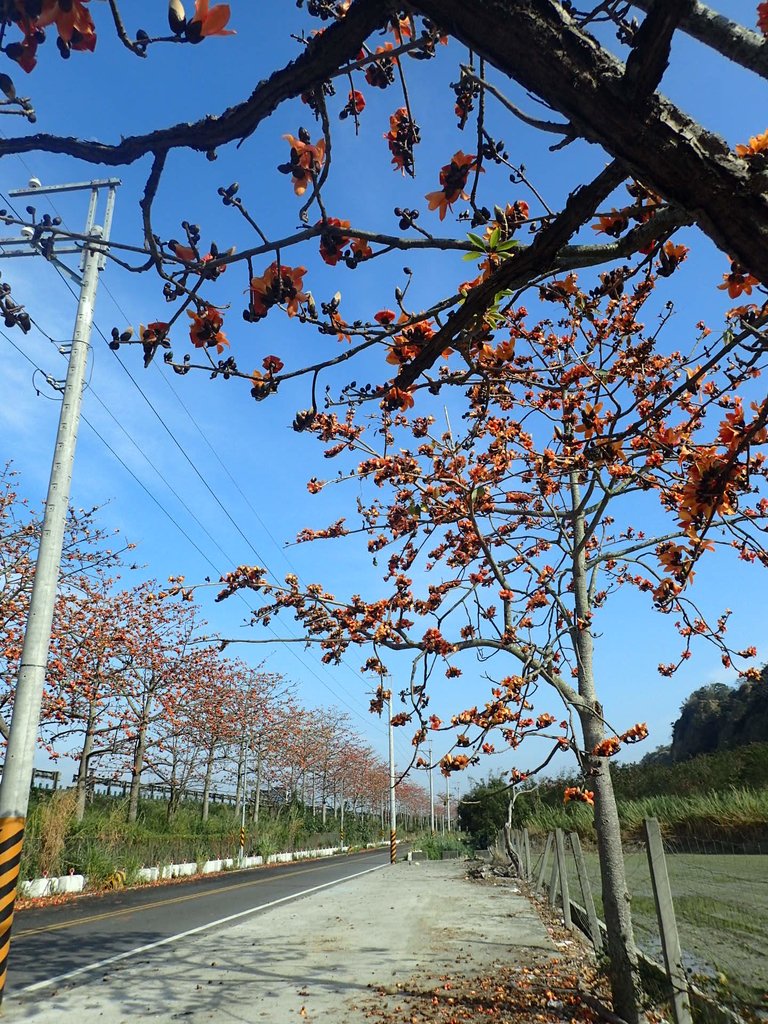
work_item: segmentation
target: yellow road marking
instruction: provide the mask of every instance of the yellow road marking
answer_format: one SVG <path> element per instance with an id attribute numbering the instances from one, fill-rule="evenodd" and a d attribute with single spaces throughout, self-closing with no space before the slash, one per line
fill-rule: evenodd
<path id="1" fill-rule="evenodd" d="M 160 900 L 128 908 L 106 912 L 52 925 L 15 932 L 13 939 L 56 931 L 139 912 L 149 909 L 165 906 L 227 892 L 246 887 L 262 884 L 273 879 L 274 875 L 264 877 L 202 892 Z M 280 872 L 280 877 L 289 877 L 313 871 L 330 867 L 330 864 L 314 864 L 311 868 L 299 869 L 287 872 Z"/>

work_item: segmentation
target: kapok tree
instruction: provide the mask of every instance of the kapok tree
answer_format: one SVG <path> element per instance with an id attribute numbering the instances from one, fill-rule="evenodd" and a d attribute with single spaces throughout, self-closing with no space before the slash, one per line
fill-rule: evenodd
<path id="1" fill-rule="evenodd" d="M 551 0 L 426 0 L 390 7 L 375 0 L 306 0 L 306 31 L 297 33 L 298 58 L 281 68 L 258 69 L 259 82 L 241 103 L 210 117 L 109 141 L 40 134 L 0 140 L 0 153 L 53 152 L 112 167 L 148 160 L 139 252 L 115 242 L 110 257 L 135 270 L 156 270 L 172 311 L 152 314 L 136 336 L 122 324 L 113 334 L 113 346 L 136 341 L 147 365 L 160 350 L 179 374 L 198 366 L 221 381 L 246 377 L 256 399 L 270 399 L 293 378 L 312 381 L 311 393 L 296 404 L 295 429 L 313 428 L 343 446 L 357 445 L 356 426 L 329 422 L 317 403 L 317 386 L 352 359 L 364 364 L 368 385 L 347 391 L 349 399 L 380 397 L 397 419 L 415 401 L 424 402 L 417 415 L 428 418 L 427 394 L 452 382 L 435 365 L 451 349 L 450 373 L 485 379 L 482 344 L 494 349 L 510 341 L 506 297 L 519 310 L 520 294 L 552 275 L 568 291 L 567 272 L 589 266 L 604 268 L 600 288 L 616 291 L 628 265 L 630 275 L 658 259 L 666 273 L 681 259 L 672 233 L 693 223 L 723 252 L 724 284 L 735 298 L 768 280 L 768 225 L 762 125 L 735 151 L 657 91 L 678 30 L 694 35 L 715 55 L 739 64 L 745 81 L 768 76 L 762 35 L 720 18 L 694 0 L 639 0 L 634 6 L 649 12 L 639 27 L 623 2 L 564 8 Z M 729 475 L 748 455 L 727 456 L 725 472 L 719 426 L 705 437 L 706 418 L 686 435 L 670 434 L 667 466 L 670 509 L 678 508 L 671 474 L 677 465 L 678 487 L 692 490 L 690 526 L 699 540 L 685 545 L 678 580 L 669 572 L 670 588 L 689 580 L 694 551 L 702 553 L 709 514 L 728 511 L 721 501 L 741 485 Z M 230 218 L 209 245 L 190 211 L 174 234 L 156 227 L 158 206 L 174 197 L 164 178 L 170 159 L 189 150 L 213 158 L 242 143 L 245 173 L 219 183 L 219 195 Z M 5 53 L 28 71 L 40 45 L 38 29 L 55 24 L 62 52 L 93 48 L 98 28 L 82 2 L 25 1 L 1 7 L 9 29 L 20 29 L 21 47 Z M 376 195 L 375 171 L 402 174 L 405 198 L 385 223 L 379 207 L 353 217 L 341 206 L 359 187 L 361 162 L 332 160 L 340 132 L 362 131 L 381 95 L 394 97 L 376 129 L 380 161 L 372 144 L 363 148 L 366 185 Z M 584 542 L 570 538 L 571 559 L 592 557 L 592 519 L 579 520 L 582 498 L 592 494 L 590 446 L 570 470 L 574 442 L 564 422 L 548 449 L 531 437 L 542 464 L 524 471 L 552 477 L 571 498 L 567 529 L 586 531 Z M 566 188 L 552 207 L 501 141 L 520 121 L 568 153 L 561 166 Z M 310 360 L 286 332 L 284 345 L 252 355 L 251 348 L 237 349 L 226 304 L 245 289 L 245 320 L 256 335 L 283 314 L 308 326 L 314 343 Z M 171 39 L 210 47 L 234 42 L 207 38 L 228 31 L 228 6 L 170 0 Z M 324 266 L 363 276 L 372 265 L 394 295 L 396 309 L 361 308 L 334 286 L 314 285 L 316 252 Z M 424 161 L 419 147 L 443 131 L 434 96 L 407 88 L 415 60 L 428 61 L 464 136 L 437 159 Z M 737 315 L 737 341 L 710 342 L 701 365 L 748 362 L 763 320 L 759 303 Z M 464 252 L 480 254 L 483 272 L 463 288 L 454 287 L 455 268 L 443 274 L 401 273 L 403 251 L 435 260 Z M 248 148 L 275 128 L 269 118 L 280 108 L 285 147 L 274 192 Z M 128 33 L 117 0 L 110 0 L 109 12 L 120 43 L 139 57 L 164 34 L 154 28 Z M 67 236 L 59 224 L 7 215 L 8 223 L 29 227 L 41 247 Z M 611 162 L 592 178 L 579 158 L 581 140 L 601 147 Z M 616 1011 L 632 1021 L 637 1013 L 632 981 L 617 991 Z M 596 214 L 609 243 L 586 246 L 577 233 Z M 553 617 L 553 636 L 567 632 L 571 660 L 588 656 L 589 638 L 572 637 Z M 602 423 L 610 403 L 585 386 L 591 419 Z M 604 208 L 623 181 L 632 179 L 634 194 L 613 211 Z M 479 234 L 444 227 L 457 205 Z M 543 100 L 554 113 L 542 119 L 525 110 L 528 94 Z M 424 187 L 413 191 L 409 180 L 427 163 Z M 767 29 L 765 3 L 754 11 L 761 33 Z M 244 272 L 232 294 L 227 291 L 238 264 Z M 485 417 L 477 414 L 477 431 L 465 440 L 476 444 Z M 403 469 L 402 488 L 411 486 L 411 469 Z M 157 63 L 151 78 L 161 95 Z M 284 228 L 273 216 L 288 210 Z M 499 401 L 490 386 L 489 411 Z M 385 273 L 394 253 L 397 270 Z M 295 207 L 282 199 L 293 190 Z"/>
<path id="2" fill-rule="evenodd" d="M 172 604 L 162 599 L 163 592 L 154 581 L 148 581 L 133 588 L 126 596 L 126 612 L 123 628 L 127 643 L 116 659 L 114 683 L 122 705 L 121 720 L 122 739 L 114 765 L 121 771 L 127 768 L 131 777 L 127 820 L 136 821 L 141 781 L 150 749 L 162 743 L 163 735 L 177 729 L 177 715 L 188 685 L 188 670 L 194 666 L 191 654 L 199 644 L 199 631 L 203 624 L 196 605 L 185 600 Z"/>
<path id="3" fill-rule="evenodd" d="M 686 257 L 683 248 L 669 245 L 638 272 L 617 273 L 585 292 L 574 273 L 541 286 L 541 299 L 553 307 L 552 318 L 529 324 L 525 308 L 509 303 L 494 315 L 493 334 L 481 330 L 467 340 L 469 370 L 445 373 L 442 380 L 453 384 L 447 427 L 421 409 L 427 401 L 384 399 L 380 422 L 350 408 L 341 419 L 333 412 L 318 413 L 310 428 L 326 445 L 325 455 L 341 463 L 341 473 L 330 482 L 368 483 L 368 500 L 360 499 L 358 522 L 343 520 L 299 536 L 305 543 L 364 533 L 371 557 L 386 565 L 385 588 L 376 595 L 334 595 L 320 583 L 302 587 L 295 575 L 276 587 L 259 567 L 241 567 L 226 577 L 222 598 L 245 587 L 266 596 L 254 619 L 272 622 L 287 611 L 301 621 L 307 642 L 319 644 L 328 663 L 336 663 L 350 647 L 372 647 L 364 668 L 376 677 L 386 672 L 385 651 L 413 652 L 413 672 L 396 725 L 413 725 L 415 758 L 431 730 L 454 729 L 454 748 L 440 763 L 445 774 L 465 768 L 483 755 L 537 734 L 550 738 L 545 764 L 559 748 L 574 751 L 585 782 L 566 796 L 594 804 L 615 1000 L 626 1011 L 640 995 L 618 819 L 607 760 L 624 745 L 645 738 L 645 724 L 621 721 L 621 708 L 604 708 L 594 668 L 594 645 L 602 607 L 624 587 L 637 588 L 657 613 L 670 617 L 681 638 L 679 656 L 658 670 L 668 676 L 689 656 L 694 637 L 709 641 L 748 677 L 758 672 L 743 662 L 755 656 L 755 648 L 733 652 L 726 641 L 727 611 L 712 618 L 695 605 L 696 562 L 722 547 L 746 562 L 768 563 L 763 541 L 768 519 L 764 454 L 768 400 L 749 402 L 754 379 L 766 368 L 765 347 L 736 334 L 711 340 L 703 327 L 683 351 L 665 346 L 664 321 L 645 327 L 640 316 L 652 297 L 657 274 L 668 274 Z M 460 676 L 472 651 L 486 662 L 491 683 L 487 701 L 457 713 L 446 726 L 428 712 L 430 693 L 441 670 L 449 679 Z M 409 335 L 405 329 L 393 342 L 392 355 L 405 362 Z M 320 492 L 327 484 L 313 478 L 309 490 Z M 533 712 L 546 693 L 547 710 Z"/>
<path id="4" fill-rule="evenodd" d="M 125 740 L 122 727 L 125 710 L 117 677 L 132 646 L 129 634 L 132 610 L 132 595 L 130 591 L 118 591 L 114 580 L 101 571 L 69 581 L 65 590 L 57 598 L 49 669 L 43 701 L 43 734 L 48 752 L 57 757 L 63 752 L 77 761 L 75 818 L 79 821 L 83 819 L 89 787 L 99 764 L 114 761 Z"/>
<path id="5" fill-rule="evenodd" d="M 41 527 L 41 518 L 21 496 L 19 479 L 9 466 L 0 471 L 0 639 L 0 736 L 7 738 L 33 580 Z M 103 573 L 119 566 L 123 557 L 134 545 L 119 542 L 98 524 L 98 508 L 87 510 L 69 511 L 59 579 L 61 597 L 60 614 L 69 595 L 76 602 L 83 589 L 95 586 Z M 59 613 L 54 619 L 53 632 L 54 645 L 49 660 L 51 684 L 57 686 L 65 667 L 56 648 L 59 641 L 66 643 L 67 626 Z"/>

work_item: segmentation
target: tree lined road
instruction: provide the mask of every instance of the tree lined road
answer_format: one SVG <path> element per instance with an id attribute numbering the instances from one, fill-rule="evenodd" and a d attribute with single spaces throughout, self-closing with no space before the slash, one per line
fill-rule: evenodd
<path id="1" fill-rule="evenodd" d="M 141 955 L 160 943 L 165 944 L 187 933 L 212 928 L 212 950 L 216 942 L 213 932 L 227 922 L 388 864 L 388 851 L 379 849 L 356 854 L 245 871 L 239 871 L 162 887 L 139 888 L 102 896 L 85 897 L 64 905 L 21 911 L 16 915 L 8 987 L 9 994 L 18 995 L 32 987 L 42 987 L 71 975 L 82 977 L 102 969 L 113 957 L 126 958 Z"/>

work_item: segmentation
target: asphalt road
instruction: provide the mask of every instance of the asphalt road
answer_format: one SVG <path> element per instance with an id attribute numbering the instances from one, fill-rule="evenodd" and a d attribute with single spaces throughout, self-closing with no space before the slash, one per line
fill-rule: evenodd
<path id="1" fill-rule="evenodd" d="M 100 896 L 86 896 L 59 906 L 20 911 L 15 918 L 9 962 L 8 995 L 15 995 L 64 980 L 72 973 L 83 981 L 91 972 L 95 978 L 112 958 L 126 959 L 143 954 L 156 944 L 166 944 L 186 933 L 225 928 L 230 922 L 389 863 L 387 850 L 380 850 L 233 872 L 165 886 L 132 889 Z"/>

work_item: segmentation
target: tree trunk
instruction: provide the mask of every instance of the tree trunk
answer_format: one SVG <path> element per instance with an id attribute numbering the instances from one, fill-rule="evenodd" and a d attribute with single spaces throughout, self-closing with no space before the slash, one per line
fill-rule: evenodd
<path id="1" fill-rule="evenodd" d="M 618 813 L 607 758 L 595 756 L 591 753 L 605 737 L 602 708 L 596 697 L 591 626 L 591 607 L 586 559 L 586 541 L 584 517 L 581 505 L 581 491 L 575 472 L 570 482 L 573 517 L 573 573 L 575 621 L 571 633 L 578 669 L 579 694 L 583 702 L 578 709 L 589 771 L 588 781 L 595 794 L 595 825 L 600 864 L 605 921 L 607 930 L 613 1005 L 615 1012 L 629 1024 L 639 1024 L 642 1004 L 642 990 L 630 911 L 630 898 L 626 881 Z"/>
<path id="2" fill-rule="evenodd" d="M 239 817 L 241 813 L 242 803 L 244 799 L 245 776 L 245 738 L 243 737 L 240 744 L 238 756 L 237 769 L 237 775 L 235 805 L 236 813 Z"/>
<path id="3" fill-rule="evenodd" d="M 261 784 L 262 778 L 262 754 L 260 745 L 257 749 L 256 763 L 254 800 L 252 816 L 252 822 L 257 825 L 259 821 Z"/>
<path id="4" fill-rule="evenodd" d="M 147 727 L 146 723 L 141 723 L 134 751 L 129 799 L 128 822 L 132 823 L 137 820 L 141 778 L 146 750 L 146 741 Z"/>
<path id="5" fill-rule="evenodd" d="M 215 745 L 213 742 L 208 750 L 202 800 L 201 819 L 203 823 L 207 822 L 209 815 L 209 808 L 211 787 L 215 750 Z"/>
<path id="6" fill-rule="evenodd" d="M 169 797 L 167 807 L 167 820 L 170 822 L 178 810 L 181 799 L 182 791 L 175 776 L 172 776 L 169 785 Z"/>
<path id="7" fill-rule="evenodd" d="M 84 817 L 87 797 L 89 765 L 94 743 L 94 733 L 95 715 L 93 707 L 90 706 L 83 746 L 80 757 L 76 782 L 76 794 L 75 817 L 76 822 L 82 822 Z"/>

